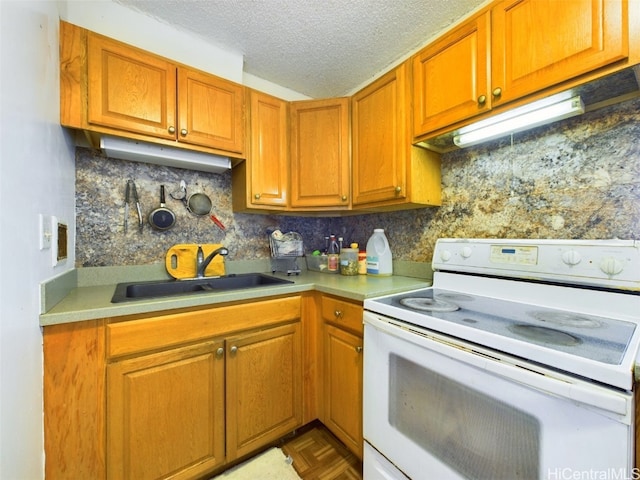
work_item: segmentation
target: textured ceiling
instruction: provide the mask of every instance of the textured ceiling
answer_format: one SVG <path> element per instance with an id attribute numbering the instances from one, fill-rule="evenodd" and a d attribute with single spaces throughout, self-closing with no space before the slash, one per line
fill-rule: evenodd
<path id="1" fill-rule="evenodd" d="M 112 0 L 117 3 L 202 38 L 211 44 L 243 55 L 245 72 L 314 98 L 341 96 L 349 94 L 406 55 L 482 4 L 484 0 Z"/>

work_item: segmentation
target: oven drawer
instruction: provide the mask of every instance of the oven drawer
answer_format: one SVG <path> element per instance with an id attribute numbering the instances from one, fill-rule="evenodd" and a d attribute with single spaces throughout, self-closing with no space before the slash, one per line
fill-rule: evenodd
<path id="1" fill-rule="evenodd" d="M 363 334 L 363 309 L 362 305 L 335 298 L 329 296 L 323 295 L 321 299 L 321 310 L 322 318 L 326 321 L 337 325 L 343 328 L 348 329 L 358 334 Z"/>

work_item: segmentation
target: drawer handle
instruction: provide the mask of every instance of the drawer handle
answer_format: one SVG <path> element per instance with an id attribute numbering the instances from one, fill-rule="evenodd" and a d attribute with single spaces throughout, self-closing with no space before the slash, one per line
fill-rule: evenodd
<path id="1" fill-rule="evenodd" d="M 339 310 L 335 310 L 334 313 L 335 317 L 339 319 L 343 318 L 343 312 Z"/>
<path id="2" fill-rule="evenodd" d="M 238 347 L 234 345 L 230 349 L 230 353 L 232 354 L 236 354 L 238 349 Z"/>
<path id="3" fill-rule="evenodd" d="M 363 347 L 361 346 L 357 346 L 356 345 L 355 350 L 357 353 L 361 353 L 363 349 Z"/>
<path id="4" fill-rule="evenodd" d="M 216 357 L 220 358 L 222 357 L 224 353 L 224 349 L 221 347 L 219 347 L 216 351 Z"/>

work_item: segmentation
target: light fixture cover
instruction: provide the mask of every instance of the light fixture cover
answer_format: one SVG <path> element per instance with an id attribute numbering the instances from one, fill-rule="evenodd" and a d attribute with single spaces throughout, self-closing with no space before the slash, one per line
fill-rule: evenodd
<path id="1" fill-rule="evenodd" d="M 231 168 L 231 163 L 228 157 L 165 146 L 134 140 L 105 135 L 100 139 L 100 146 L 107 156 L 120 159 L 180 168 L 217 173 L 223 173 Z"/>
<path id="2" fill-rule="evenodd" d="M 465 147 L 474 145 L 510 134 L 522 131 L 578 115 L 584 113 L 584 105 L 579 95 L 570 98 L 560 99 L 552 97 L 520 107 L 480 122 L 461 128 L 453 137 L 453 143 L 459 147 Z"/>

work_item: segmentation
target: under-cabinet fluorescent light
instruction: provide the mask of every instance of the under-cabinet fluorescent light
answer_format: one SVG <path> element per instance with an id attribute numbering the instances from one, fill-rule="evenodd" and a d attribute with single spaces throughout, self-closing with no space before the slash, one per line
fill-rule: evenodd
<path id="1" fill-rule="evenodd" d="M 221 156 L 149 143 L 105 135 L 101 137 L 100 146 L 107 156 L 114 158 L 180 168 L 217 173 L 222 173 L 232 168 L 229 158 Z"/>
<path id="2" fill-rule="evenodd" d="M 461 128 L 453 137 L 453 142 L 459 147 L 471 146 L 509 134 L 518 132 L 584 113 L 584 105 L 579 95 L 559 100 L 556 96 L 515 109 L 466 127 Z"/>

